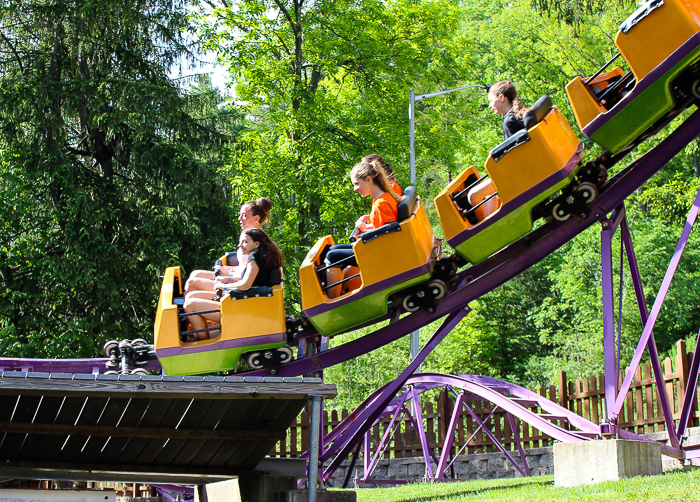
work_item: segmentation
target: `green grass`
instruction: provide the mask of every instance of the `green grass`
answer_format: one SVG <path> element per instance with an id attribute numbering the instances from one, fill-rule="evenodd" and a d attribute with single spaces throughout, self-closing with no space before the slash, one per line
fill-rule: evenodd
<path id="1" fill-rule="evenodd" d="M 543 476 L 526 478 L 489 480 L 427 484 L 417 483 L 388 488 L 357 489 L 357 502 L 447 502 L 478 501 L 538 502 L 585 501 L 595 502 L 604 501 L 618 502 L 637 501 L 687 502 L 700 500 L 700 469 L 683 469 L 662 475 L 630 478 L 615 482 L 609 482 L 572 488 L 554 488 L 553 476 Z"/>

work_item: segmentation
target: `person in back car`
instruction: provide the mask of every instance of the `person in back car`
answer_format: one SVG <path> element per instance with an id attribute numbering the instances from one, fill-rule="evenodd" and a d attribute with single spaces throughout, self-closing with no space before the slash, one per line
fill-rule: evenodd
<path id="1" fill-rule="evenodd" d="M 240 279 L 246 264 L 248 256 L 241 253 L 240 246 L 235 253 L 228 253 L 217 261 L 213 271 L 201 270 L 196 270 L 191 273 L 185 285 L 185 294 L 196 291 L 204 291 L 209 293 L 209 300 L 216 295 L 214 285 L 217 277 L 224 276 Z M 238 220 L 243 230 L 250 228 L 261 228 L 262 224 L 269 220 L 269 214 L 273 204 L 271 200 L 264 197 L 260 197 L 241 206 Z"/>
<path id="2" fill-rule="evenodd" d="M 270 285 L 270 277 L 273 270 L 281 267 L 283 259 L 281 252 L 275 242 L 271 240 L 264 231 L 258 228 L 249 228 L 242 232 L 239 248 L 248 258 L 244 271 L 240 280 L 224 277 L 218 278 L 213 287 L 221 290 L 225 293 L 229 291 L 245 291 L 253 287 Z M 206 328 L 206 319 L 220 324 L 220 302 L 207 298 L 202 298 L 199 292 L 193 292 L 185 299 L 184 308 L 185 312 L 199 312 L 217 310 L 211 313 L 189 316 L 193 330 L 202 330 Z M 209 338 L 209 332 L 202 332 L 189 335 L 187 342 L 191 342 Z"/>
<path id="3" fill-rule="evenodd" d="M 520 130 L 525 128 L 523 121 L 523 114 L 525 111 L 522 101 L 517 97 L 517 92 L 512 82 L 508 80 L 496 82 L 488 90 L 489 107 L 498 115 L 503 115 L 503 125 L 504 139 L 507 139 Z"/>

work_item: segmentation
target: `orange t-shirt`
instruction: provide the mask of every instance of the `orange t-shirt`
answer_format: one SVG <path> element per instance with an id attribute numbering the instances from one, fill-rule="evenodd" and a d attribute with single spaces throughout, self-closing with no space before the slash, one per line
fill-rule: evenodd
<path id="1" fill-rule="evenodd" d="M 389 182 L 390 186 L 397 195 L 402 196 L 403 196 L 403 192 L 401 186 L 394 180 L 390 179 Z"/>
<path id="2" fill-rule="evenodd" d="M 388 192 L 385 192 L 381 195 L 373 200 L 372 209 L 370 215 L 370 223 L 375 229 L 381 226 L 398 220 L 398 214 L 397 203 L 394 199 Z"/>

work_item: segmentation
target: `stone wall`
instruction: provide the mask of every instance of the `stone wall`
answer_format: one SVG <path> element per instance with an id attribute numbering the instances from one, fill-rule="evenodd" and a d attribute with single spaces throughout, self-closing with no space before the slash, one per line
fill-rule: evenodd
<path id="1" fill-rule="evenodd" d="M 506 459 L 505 455 L 499 452 L 464 455 L 460 455 L 453 464 L 456 476 L 463 480 L 507 478 L 520 477 L 519 471 Z M 381 479 L 404 480 L 411 482 L 420 482 L 425 475 L 425 466 L 423 457 L 412 458 L 384 459 L 380 460 L 372 475 L 373 478 Z M 553 458 L 553 447 L 545 447 L 525 450 L 528 465 L 532 475 L 550 475 L 554 473 Z M 334 487 L 342 486 L 350 461 L 346 459 L 336 471 L 327 484 Z M 700 427 L 688 428 L 686 439 L 683 444 L 690 445 L 700 444 Z M 664 432 L 643 434 L 646 438 L 668 443 L 668 434 Z M 674 459 L 665 459 L 663 462 L 664 470 L 682 467 L 683 463 Z M 362 460 L 358 460 L 351 477 L 363 476 L 363 467 Z M 521 465 L 519 453 L 515 451 L 510 453 L 518 465 Z M 685 465 L 700 465 L 700 459 L 686 460 Z M 379 485 L 364 483 L 358 487 L 374 487 Z M 352 477 L 349 486 L 353 486 Z"/>
<path id="2" fill-rule="evenodd" d="M 456 476 L 463 480 L 486 479 L 520 477 L 520 474 L 501 452 L 460 455 L 453 465 Z M 381 479 L 404 480 L 411 482 L 420 482 L 425 475 L 425 466 L 423 457 L 412 458 L 384 459 L 380 460 L 372 475 L 373 478 Z M 538 475 L 553 474 L 553 455 L 551 447 L 526 449 L 525 451 L 528 465 L 532 475 Z M 327 485 L 337 487 L 342 486 L 350 461 L 345 460 L 330 479 Z M 358 477 L 362 476 L 363 466 L 361 460 L 354 466 Z M 519 452 L 510 452 L 517 464 L 521 466 Z M 379 485 L 364 483 L 359 487 L 374 487 Z"/>

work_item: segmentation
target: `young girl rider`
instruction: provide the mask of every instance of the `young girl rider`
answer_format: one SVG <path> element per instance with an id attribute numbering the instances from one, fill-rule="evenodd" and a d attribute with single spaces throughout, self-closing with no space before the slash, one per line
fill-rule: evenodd
<path id="1" fill-rule="evenodd" d="M 516 90 L 512 82 L 508 80 L 496 82 L 488 90 L 489 107 L 498 115 L 503 115 L 503 125 L 504 139 L 508 138 L 520 130 L 525 128 L 522 118 L 525 110 L 522 102 L 517 96 Z"/>
<path id="2" fill-rule="evenodd" d="M 248 256 L 242 254 L 239 247 L 236 253 L 237 266 L 215 265 L 215 271 L 201 270 L 196 270 L 192 272 L 185 286 L 185 292 L 200 291 L 205 291 L 210 292 L 210 299 L 214 297 L 214 283 L 217 277 L 222 276 L 227 276 L 240 279 L 242 273 L 245 267 Z M 243 230 L 250 228 L 260 228 L 263 223 L 269 220 L 269 214 L 273 206 L 272 200 L 264 197 L 260 197 L 241 206 L 238 220 Z"/>
<path id="3" fill-rule="evenodd" d="M 366 161 L 365 159 L 352 168 L 350 176 L 354 191 L 358 192 L 361 197 L 371 196 L 373 200 L 372 207 L 370 214 L 361 216 L 355 223 L 356 233 L 361 234 L 398 220 L 397 205 L 405 198 L 400 196 L 391 188 L 389 180 L 379 160 Z M 337 267 L 328 268 L 327 273 L 327 284 L 337 283 L 343 276 L 341 268 L 349 266 L 358 267 L 351 244 L 339 244 L 331 246 L 326 255 L 325 262 L 328 267 L 343 260 Z M 327 295 L 332 298 L 339 294 L 341 285 L 328 290 Z"/>
<path id="4" fill-rule="evenodd" d="M 384 170 L 387 176 L 391 188 L 400 196 L 404 195 L 401 187 L 396 180 L 395 174 L 390 164 L 383 159 L 380 155 L 374 153 L 364 156 L 360 162 L 366 162 L 371 163 L 376 160 L 378 161 Z"/>
<path id="5" fill-rule="evenodd" d="M 244 291 L 256 286 L 268 286 L 270 282 L 270 275 L 273 270 L 281 267 L 283 259 L 281 252 L 275 242 L 270 239 L 264 231 L 258 228 L 248 228 L 242 232 L 239 245 L 239 251 L 247 258 L 245 267 L 240 280 L 228 282 L 216 282 L 214 287 L 230 291 L 235 290 Z M 184 305 L 185 312 L 200 312 L 220 309 L 220 302 L 207 298 L 202 297 L 206 292 L 193 291 L 186 299 Z M 205 314 L 188 316 L 193 330 L 202 330 L 206 328 L 205 318 L 216 323 L 220 323 L 220 311 Z M 191 334 L 187 341 L 190 342 L 209 338 L 208 332 Z"/>

